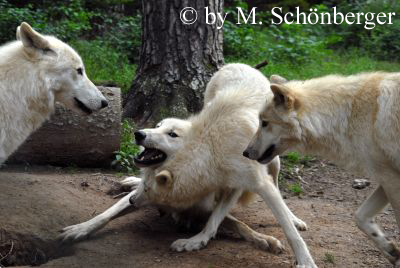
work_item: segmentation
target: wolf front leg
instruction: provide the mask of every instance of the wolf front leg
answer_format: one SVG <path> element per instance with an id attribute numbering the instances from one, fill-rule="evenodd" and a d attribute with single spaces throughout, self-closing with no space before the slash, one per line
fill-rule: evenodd
<path id="1" fill-rule="evenodd" d="M 121 199 L 115 204 L 111 207 L 102 213 L 91 219 L 85 222 L 78 224 L 70 226 L 64 228 L 58 238 L 63 242 L 72 242 L 85 239 L 91 234 L 102 228 L 109 222 L 114 219 L 124 215 L 132 210 L 136 207 L 129 202 L 130 198 L 136 194 L 138 190 L 135 190 L 130 193 Z"/>
<path id="2" fill-rule="evenodd" d="M 126 178 L 120 182 L 121 186 L 125 188 L 131 188 L 131 190 L 133 190 L 139 186 L 142 182 L 142 179 L 138 177 L 131 176 Z"/>
<path id="3" fill-rule="evenodd" d="M 308 250 L 307 246 L 295 227 L 292 216 L 288 212 L 288 208 L 283 200 L 279 191 L 273 183 L 267 180 L 256 180 L 263 183 L 258 184 L 256 188 L 252 190 L 260 195 L 271 209 L 274 215 L 283 229 L 286 236 L 290 245 L 293 250 L 296 257 L 297 263 L 297 267 L 313 268 L 317 267 L 313 259 Z"/>
<path id="4" fill-rule="evenodd" d="M 375 221 L 375 215 L 381 211 L 386 207 L 388 203 L 388 199 L 382 186 L 379 186 L 362 204 L 358 209 L 355 214 L 356 220 L 358 226 L 375 244 L 383 253 L 390 262 L 397 267 L 400 267 L 400 250 L 395 246 L 393 242 L 389 241 L 378 225 Z"/>
<path id="5" fill-rule="evenodd" d="M 209 240 L 215 236 L 219 227 L 221 223 L 228 214 L 230 210 L 234 207 L 242 193 L 242 190 L 234 190 L 228 194 L 225 194 L 221 200 L 217 205 L 209 218 L 205 227 L 201 232 L 194 236 L 188 239 L 180 239 L 172 243 L 171 248 L 172 249 L 179 252 L 184 251 L 189 251 L 198 250 L 206 246 Z"/>

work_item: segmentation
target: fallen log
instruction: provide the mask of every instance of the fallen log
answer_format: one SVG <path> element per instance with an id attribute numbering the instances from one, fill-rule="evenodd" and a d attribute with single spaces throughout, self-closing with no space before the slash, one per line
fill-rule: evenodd
<path id="1" fill-rule="evenodd" d="M 110 167 L 110 164 L 114 157 L 113 153 L 118 149 L 120 144 L 121 112 L 121 93 L 119 88 L 105 87 L 98 87 L 109 102 L 109 106 L 88 116 L 76 114 L 60 105 L 57 105 L 55 113 L 50 120 L 28 138 L 22 146 L 10 158 L 7 163 L 17 163 L 41 165 L 71 166 L 88 167 Z"/>

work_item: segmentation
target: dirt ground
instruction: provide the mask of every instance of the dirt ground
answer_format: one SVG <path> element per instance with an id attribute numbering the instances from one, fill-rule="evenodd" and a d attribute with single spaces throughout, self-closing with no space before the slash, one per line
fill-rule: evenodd
<path id="1" fill-rule="evenodd" d="M 107 192 L 115 183 L 123 178 L 110 171 L 84 170 L 68 168 L 8 166 L 0 170 L 0 266 L 31 264 L 41 264 L 45 267 L 291 267 L 294 257 L 282 231 L 266 205 L 259 199 L 247 208 L 236 207 L 233 214 L 259 232 L 275 236 L 286 245 L 286 252 L 278 256 L 259 250 L 230 232 L 220 232 L 215 240 L 211 241 L 205 249 L 196 252 L 178 253 L 170 251 L 169 246 L 175 239 L 190 237 L 191 233 L 181 231 L 167 219 L 160 217 L 157 210 L 153 208 L 141 209 L 114 221 L 87 240 L 71 246 L 60 247 L 55 238 L 63 227 L 90 219 L 116 202 Z M 308 167 L 294 170 L 301 176 L 303 192 L 299 198 L 288 190 L 282 192 L 288 205 L 298 217 L 307 222 L 309 230 L 301 233 L 319 267 L 392 267 L 366 237 L 356 226 L 354 220 L 354 211 L 376 185 L 374 184 L 362 190 L 355 190 L 350 185 L 356 177 L 347 174 L 331 164 L 315 160 L 310 163 Z M 390 238 L 399 241 L 399 232 L 396 226 L 393 212 L 390 208 L 377 218 Z M 287 184 L 300 182 L 296 179 L 288 179 Z"/>

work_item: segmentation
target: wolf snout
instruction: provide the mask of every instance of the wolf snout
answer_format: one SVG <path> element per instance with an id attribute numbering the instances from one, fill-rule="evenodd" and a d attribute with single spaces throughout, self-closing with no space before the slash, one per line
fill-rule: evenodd
<path id="1" fill-rule="evenodd" d="M 257 158 L 258 152 L 256 150 L 249 148 L 248 148 L 243 152 L 243 156 L 252 160 L 256 160 Z"/>
<path id="2" fill-rule="evenodd" d="M 134 134 L 136 142 L 138 143 L 142 141 L 146 138 L 146 133 L 142 131 L 136 131 Z"/>
<path id="3" fill-rule="evenodd" d="M 108 107 L 109 104 L 108 103 L 106 100 L 102 100 L 101 103 L 101 108 L 105 108 Z"/>

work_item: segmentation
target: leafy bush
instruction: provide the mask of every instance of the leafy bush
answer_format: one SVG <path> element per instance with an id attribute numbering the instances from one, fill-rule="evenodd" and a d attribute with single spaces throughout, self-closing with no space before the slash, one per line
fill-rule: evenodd
<path id="1" fill-rule="evenodd" d="M 364 23 L 358 24 L 350 24 L 343 23 L 340 25 L 328 27 L 324 35 L 335 35 L 340 36 L 341 40 L 334 44 L 333 48 L 345 50 L 352 48 L 356 48 L 380 60 L 398 60 L 400 57 L 400 41 L 398 37 L 400 33 L 400 22 L 395 18 L 392 20 L 393 24 L 387 24 L 379 25 L 377 22 L 373 29 L 369 30 L 364 28 Z M 400 10 L 400 6 L 396 0 L 377 0 L 375 1 L 361 0 L 357 1 L 342 2 L 340 5 L 340 12 L 344 13 L 351 12 L 361 12 L 365 14 L 369 12 L 377 14 L 381 12 L 387 13 L 392 12 L 399 14 Z"/>
<path id="2" fill-rule="evenodd" d="M 32 4 L 25 7 L 19 8 L 12 6 L 5 0 L 0 0 L 0 42 L 1 44 L 15 39 L 16 28 L 19 26 L 22 21 L 32 22 L 37 21 L 41 21 L 45 19 L 42 15 L 34 12 Z"/>
<path id="3" fill-rule="evenodd" d="M 112 167 L 113 166 L 122 171 L 130 173 L 134 173 L 138 171 L 136 167 L 134 166 L 133 161 L 135 155 L 139 153 L 140 149 L 135 143 L 133 137 L 134 127 L 130 124 L 128 120 L 122 121 L 121 137 L 121 141 L 120 148 L 115 154 L 115 159 L 112 163 Z"/>
<path id="4" fill-rule="evenodd" d="M 328 36 L 324 35 L 325 30 L 317 25 L 298 25 L 296 24 L 268 25 L 264 24 L 271 19 L 271 12 L 257 12 L 257 18 L 265 23 L 261 26 L 259 25 L 243 24 L 237 25 L 235 21 L 229 21 L 225 22 L 224 31 L 224 53 L 229 57 L 247 57 L 268 59 L 270 61 L 289 61 L 293 63 L 302 63 L 307 62 L 316 57 L 324 57 L 330 55 L 331 51 L 328 47 L 333 43 L 337 43 L 341 38 L 337 35 L 332 33 Z M 244 10 L 248 6 L 241 1 L 238 1 L 236 6 L 241 6 Z M 319 5 L 318 9 L 328 9 L 323 5 Z M 231 13 L 238 12 L 235 10 L 227 10 Z"/>
<path id="5" fill-rule="evenodd" d="M 140 54 L 141 40 L 141 14 L 136 14 L 138 15 L 125 17 L 114 19 L 116 18 L 106 18 L 102 27 L 106 29 L 101 39 L 108 45 L 113 47 L 120 53 L 126 55 L 126 56 L 130 62 L 136 62 L 138 59 Z"/>
<path id="6" fill-rule="evenodd" d="M 51 35 L 54 35 L 63 40 L 66 41 L 79 38 L 91 30 L 90 20 L 94 15 L 96 13 L 86 10 L 83 6 L 83 0 L 72 0 L 56 3 L 50 0 L 44 0 L 39 6 L 36 2 L 30 3 L 20 6 L 11 5 L 7 0 L 0 0 L 0 26 L 2 30 L 0 34 L 0 42 L 2 43 L 15 39 L 15 32 L 17 27 L 23 21 L 27 22 L 40 32 Z"/>
<path id="7" fill-rule="evenodd" d="M 272 25 L 270 26 L 271 30 L 271 34 L 275 39 L 274 45 L 268 47 L 268 51 L 271 59 L 291 61 L 292 63 L 306 62 L 315 57 L 323 57 L 328 55 L 332 52 L 327 47 L 325 40 L 321 39 L 317 32 L 304 25 L 290 24 L 284 24 L 279 27 Z"/>

